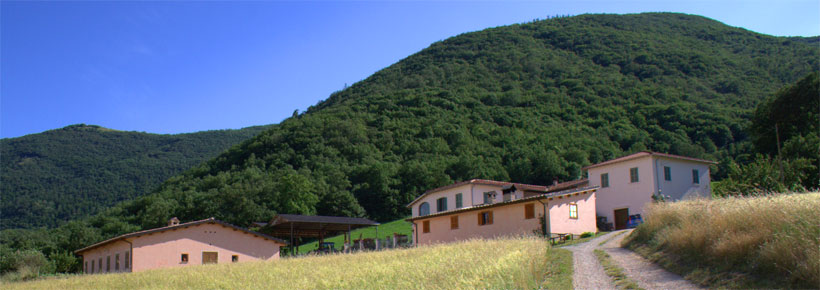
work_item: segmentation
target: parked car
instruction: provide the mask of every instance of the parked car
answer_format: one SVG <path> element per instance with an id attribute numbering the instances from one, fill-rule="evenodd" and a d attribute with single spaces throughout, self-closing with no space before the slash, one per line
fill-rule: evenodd
<path id="1" fill-rule="evenodd" d="M 640 214 L 636 214 L 634 215 L 630 215 L 627 224 L 627 228 L 634 228 L 643 223 L 643 222 L 642 218 Z"/>

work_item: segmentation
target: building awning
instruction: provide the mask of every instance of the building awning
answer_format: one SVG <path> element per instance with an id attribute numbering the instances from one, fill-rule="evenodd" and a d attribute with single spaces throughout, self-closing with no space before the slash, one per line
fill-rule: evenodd
<path id="1" fill-rule="evenodd" d="M 313 216 L 289 214 L 280 214 L 273 217 L 270 222 L 255 222 L 254 225 L 259 226 L 261 231 L 271 236 L 277 237 L 314 238 L 319 238 L 329 235 L 333 235 L 359 228 L 380 225 L 377 222 L 363 218 L 323 216 Z"/>

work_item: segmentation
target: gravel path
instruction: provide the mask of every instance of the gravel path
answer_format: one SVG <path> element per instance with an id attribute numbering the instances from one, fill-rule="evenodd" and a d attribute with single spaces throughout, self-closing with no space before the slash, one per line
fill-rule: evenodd
<path id="1" fill-rule="evenodd" d="M 573 266 L 574 270 L 573 279 L 573 287 L 576 289 L 616 289 L 610 278 L 606 273 L 594 254 L 593 250 L 599 247 L 598 244 L 619 232 L 612 232 L 595 238 L 587 242 L 565 247 L 567 249 L 573 252 Z"/>
<path id="2" fill-rule="evenodd" d="M 625 274 L 639 285 L 639 286 L 648 290 L 655 289 L 702 289 L 678 275 L 667 271 L 630 250 L 626 249 L 620 247 L 621 241 L 633 230 L 627 230 L 627 233 L 619 236 L 606 243 L 602 247 L 612 258 L 616 262 L 624 269 Z M 579 288 L 578 284 L 576 284 L 575 288 Z"/>

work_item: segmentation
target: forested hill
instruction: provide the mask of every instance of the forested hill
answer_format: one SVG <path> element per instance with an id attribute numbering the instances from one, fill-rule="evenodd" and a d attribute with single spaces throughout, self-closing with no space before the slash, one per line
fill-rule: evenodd
<path id="1" fill-rule="evenodd" d="M 273 213 L 367 216 L 383 221 L 408 215 L 405 205 L 427 189 L 472 177 L 540 184 L 582 177 L 580 167 L 639 150 L 651 150 L 716 160 L 726 165 L 735 159 L 743 163 L 750 146 L 746 131 L 754 105 L 781 88 L 818 69 L 820 50 L 813 39 L 774 37 L 732 27 L 701 17 L 667 12 L 630 15 L 585 15 L 544 20 L 463 34 L 434 44 L 329 97 L 301 115 L 289 119 L 196 168 L 168 180 L 154 194 L 119 205 L 88 221 L 105 235 L 161 225 L 172 216 L 189 221 L 212 216 L 241 225 L 270 218 Z M 726 173 L 718 166 L 713 174 L 719 178 Z"/>
<path id="2" fill-rule="evenodd" d="M 165 135 L 118 131 L 90 125 L 74 125 L 63 128 L 20 137 L 0 140 L 0 193 L 0 229 L 56 226 L 61 222 L 89 215 L 124 200 L 128 200 L 152 191 L 165 180 L 172 176 L 214 157 L 228 148 L 259 133 L 271 126 L 258 126 L 235 130 L 222 130 L 173 135 Z"/>

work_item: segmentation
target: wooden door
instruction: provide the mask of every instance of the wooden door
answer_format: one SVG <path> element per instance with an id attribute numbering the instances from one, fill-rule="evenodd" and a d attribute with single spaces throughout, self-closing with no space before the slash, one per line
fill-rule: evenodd
<path id="1" fill-rule="evenodd" d="M 614 211 L 615 219 L 615 230 L 625 229 L 627 226 L 629 214 L 628 209 L 618 209 Z"/>
<path id="2" fill-rule="evenodd" d="M 218 263 L 218 252 L 202 252 L 202 264 Z"/>

